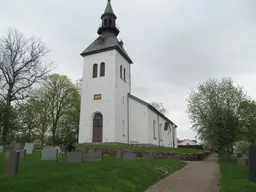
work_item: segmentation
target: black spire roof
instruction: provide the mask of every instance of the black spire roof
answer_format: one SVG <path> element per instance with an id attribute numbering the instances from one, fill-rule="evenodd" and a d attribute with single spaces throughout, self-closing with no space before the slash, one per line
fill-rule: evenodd
<path id="1" fill-rule="evenodd" d="M 81 56 L 85 57 L 84 56 L 93 54 L 101 52 L 116 49 L 130 64 L 134 63 L 132 61 L 126 52 L 123 46 L 123 41 L 119 41 L 117 38 L 118 34 L 119 34 L 119 30 L 116 25 L 116 16 L 114 13 L 110 0 L 108 0 L 108 2 L 105 10 L 101 17 L 102 21 L 102 23 L 98 30 L 99 37 L 81 53 Z"/>
<path id="2" fill-rule="evenodd" d="M 114 14 L 114 12 L 110 1 L 112 0 L 108 0 L 108 2 L 104 12 L 104 14 Z"/>

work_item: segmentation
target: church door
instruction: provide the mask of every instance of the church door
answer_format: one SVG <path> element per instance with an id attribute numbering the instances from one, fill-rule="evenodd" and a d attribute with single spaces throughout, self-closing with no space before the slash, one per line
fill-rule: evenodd
<path id="1" fill-rule="evenodd" d="M 93 122 L 93 135 L 92 142 L 102 142 L 103 128 L 103 117 L 101 113 L 97 113 L 94 115 Z"/>

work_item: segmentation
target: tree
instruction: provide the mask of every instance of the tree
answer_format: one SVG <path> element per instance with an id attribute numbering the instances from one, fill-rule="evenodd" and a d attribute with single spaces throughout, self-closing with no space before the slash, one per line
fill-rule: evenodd
<path id="1" fill-rule="evenodd" d="M 36 133 L 42 145 L 44 144 L 46 137 L 46 135 L 48 131 L 51 124 L 51 115 L 49 110 L 50 106 L 50 104 L 48 100 L 49 99 L 45 97 L 44 92 L 42 92 L 42 89 L 40 89 L 36 91 L 34 95 L 36 99 L 36 112 L 38 116 L 38 124 L 36 129 Z"/>
<path id="2" fill-rule="evenodd" d="M 77 93 L 78 89 L 77 88 L 65 75 L 53 74 L 46 78 L 43 84 L 42 91 L 43 96 L 45 99 L 45 101 L 49 103 L 49 107 L 48 110 L 50 114 L 51 127 L 52 139 L 53 144 L 55 144 L 59 126 L 60 121 L 64 119 L 68 113 L 69 115 L 74 108 L 75 108 L 77 103 L 74 102 L 74 98 Z"/>
<path id="3" fill-rule="evenodd" d="M 152 101 L 151 105 L 160 112 L 166 116 L 168 115 L 168 111 L 165 107 L 164 109 L 163 103 L 153 102 Z"/>
<path id="4" fill-rule="evenodd" d="M 74 86 L 74 90 L 71 96 L 71 99 L 72 107 L 67 111 L 65 115 L 61 120 L 60 124 L 61 129 L 60 131 L 60 135 L 62 142 L 67 144 L 72 142 L 78 142 L 79 121 L 80 119 L 80 104 L 81 100 L 80 89 L 79 84 L 76 83 Z"/>
<path id="5" fill-rule="evenodd" d="M 21 139 L 26 142 L 32 142 L 35 138 L 35 130 L 38 125 L 38 108 L 38 104 L 37 100 L 33 97 L 31 97 L 25 102 L 24 102 L 18 106 L 18 119 L 19 123 L 20 131 L 22 134 Z"/>
<path id="6" fill-rule="evenodd" d="M 0 94 L 4 100 L 6 106 L 4 112 L 4 118 L 2 136 L 3 141 L 5 142 L 10 128 L 10 116 L 11 104 L 16 101 L 23 100 L 26 96 L 27 92 L 30 90 L 33 85 L 41 80 L 43 76 L 47 74 L 51 68 L 51 63 L 47 62 L 46 59 L 48 52 L 47 48 L 41 40 L 36 38 L 27 38 L 21 33 L 16 30 L 9 30 L 6 35 L 0 39 L 0 84 Z"/>
<path id="7" fill-rule="evenodd" d="M 253 143 L 255 143 L 256 139 L 256 105 L 255 101 L 251 100 L 247 101 L 245 101 L 241 103 L 240 108 L 241 114 L 240 112 L 240 117 L 243 122 L 244 127 L 243 132 L 241 140 L 246 141 Z"/>
<path id="8" fill-rule="evenodd" d="M 234 82 L 229 78 L 223 78 L 220 82 L 216 79 L 211 79 L 202 84 L 199 85 L 196 90 L 192 91 L 187 99 L 188 103 L 188 113 L 192 124 L 192 128 L 200 135 L 203 140 L 207 140 L 211 146 L 219 147 L 226 150 L 228 155 L 233 148 L 233 144 L 239 137 L 243 131 L 243 122 L 241 119 L 241 113 L 240 106 L 243 101 L 248 101 L 248 97 L 241 87 L 234 85 Z"/>

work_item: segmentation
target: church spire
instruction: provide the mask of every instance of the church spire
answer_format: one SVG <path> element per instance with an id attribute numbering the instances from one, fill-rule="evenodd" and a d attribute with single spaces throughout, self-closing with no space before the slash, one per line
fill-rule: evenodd
<path id="1" fill-rule="evenodd" d="M 98 30 L 98 34 L 100 35 L 104 33 L 105 32 L 109 32 L 113 33 L 117 36 L 119 34 L 119 30 L 116 25 L 116 15 L 115 15 L 111 4 L 111 0 L 108 0 L 108 2 L 104 12 L 101 17 L 102 21 L 102 23 Z"/>
<path id="2" fill-rule="evenodd" d="M 111 0 L 108 0 L 108 2 L 105 10 L 104 13 L 105 15 L 107 13 L 114 14 L 114 12 L 111 4 Z"/>

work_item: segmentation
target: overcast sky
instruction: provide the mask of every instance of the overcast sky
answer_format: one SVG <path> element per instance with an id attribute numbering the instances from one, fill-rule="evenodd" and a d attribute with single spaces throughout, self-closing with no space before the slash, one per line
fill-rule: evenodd
<path id="1" fill-rule="evenodd" d="M 132 67 L 132 93 L 148 102 L 162 102 L 169 112 L 169 118 L 178 125 L 178 138 L 182 139 L 189 138 L 193 139 L 195 135 L 190 129 L 190 123 L 186 111 L 186 103 L 185 99 L 191 89 L 195 88 L 198 83 L 206 80 L 211 77 L 232 77 L 237 84 L 242 85 L 256 100 L 256 0 L 112 0 L 112 6 L 118 18 L 117 23 L 120 29 L 119 39 L 123 39 L 125 48 L 134 63 Z M 82 58 L 79 54 L 97 37 L 97 29 L 101 22 L 100 17 L 106 6 L 107 0 L 8 0 L 0 0 L 0 36 L 9 28 L 16 28 L 27 36 L 35 35 L 43 40 L 48 46 L 51 51 L 51 59 L 56 62 L 57 68 L 53 71 L 69 76 L 73 81 L 82 77 Z"/>

